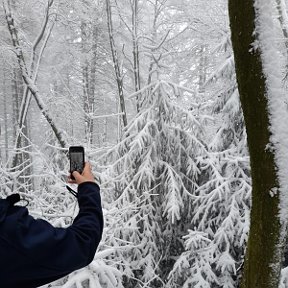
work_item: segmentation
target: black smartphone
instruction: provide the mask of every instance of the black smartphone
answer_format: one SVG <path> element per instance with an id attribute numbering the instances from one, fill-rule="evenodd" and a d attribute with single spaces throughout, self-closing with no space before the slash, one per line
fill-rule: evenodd
<path id="1" fill-rule="evenodd" d="M 80 146 L 71 146 L 70 148 L 69 146 L 69 151 L 70 167 L 71 179 L 75 180 L 75 179 L 72 174 L 72 172 L 77 171 L 81 174 L 84 168 L 85 162 L 84 147 Z"/>

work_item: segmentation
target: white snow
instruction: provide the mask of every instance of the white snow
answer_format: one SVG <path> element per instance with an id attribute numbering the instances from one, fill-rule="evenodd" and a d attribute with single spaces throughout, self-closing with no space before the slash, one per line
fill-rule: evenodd
<path id="1" fill-rule="evenodd" d="M 259 42 L 258 42 L 261 52 L 263 64 L 263 68 L 266 79 L 269 117 L 270 121 L 271 141 L 275 153 L 277 168 L 277 174 L 279 178 L 280 204 L 280 217 L 281 221 L 286 222 L 288 217 L 288 126 L 287 95 L 287 91 L 285 83 L 283 79 L 287 69 L 287 50 L 285 49 L 283 36 L 278 18 L 276 6 L 276 1 L 268 0 L 255 0 L 255 8 L 257 12 L 256 31 Z M 276 194 L 276 186 L 271 193 Z"/>

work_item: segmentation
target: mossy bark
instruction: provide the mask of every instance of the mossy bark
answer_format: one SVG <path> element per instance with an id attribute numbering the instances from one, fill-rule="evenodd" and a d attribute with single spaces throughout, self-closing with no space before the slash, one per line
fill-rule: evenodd
<path id="1" fill-rule="evenodd" d="M 232 43 L 234 52 L 235 64 L 238 86 L 246 127 L 250 157 L 252 181 L 252 199 L 251 222 L 248 243 L 246 251 L 243 276 L 241 286 L 241 288 L 278 288 L 280 273 L 281 253 L 280 240 L 281 228 L 279 216 L 279 197 L 278 193 L 271 198 L 271 191 L 275 192 L 279 190 L 279 185 L 276 173 L 275 155 L 271 149 L 268 149 L 270 140 L 269 121 L 267 102 L 267 95 L 260 50 L 252 46 L 255 41 L 255 19 L 254 0 L 229 0 L 229 11 Z"/>

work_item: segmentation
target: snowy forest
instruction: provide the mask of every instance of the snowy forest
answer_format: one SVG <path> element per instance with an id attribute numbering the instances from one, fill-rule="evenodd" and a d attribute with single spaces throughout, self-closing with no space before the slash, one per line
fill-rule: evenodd
<path id="1" fill-rule="evenodd" d="M 286 226 L 288 215 L 288 165 L 288 71 L 288 21 L 286 0 L 81 0 L 1 0 L 0 12 L 0 199 L 17 192 L 26 200 L 32 217 L 45 219 L 56 227 L 68 227 L 78 212 L 77 200 L 66 189 L 69 164 L 67 153 L 69 146 L 78 145 L 85 146 L 85 159 L 91 163 L 96 180 L 100 184 L 105 226 L 102 239 L 94 259 L 90 265 L 44 287 L 57 288 L 177 288 L 257 288 L 288 287 L 288 259 L 286 245 Z"/>

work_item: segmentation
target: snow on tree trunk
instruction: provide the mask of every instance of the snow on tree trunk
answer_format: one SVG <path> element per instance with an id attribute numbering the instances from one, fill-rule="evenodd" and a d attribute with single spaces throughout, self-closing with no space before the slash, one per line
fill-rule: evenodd
<path id="1" fill-rule="evenodd" d="M 270 0 L 260 1 L 245 0 L 241 1 L 229 0 L 229 7 L 230 21 L 238 87 L 246 125 L 248 145 L 250 154 L 252 181 L 252 199 L 251 222 L 248 244 L 246 252 L 242 288 L 268 288 L 277 287 L 279 283 L 282 257 L 281 256 L 283 243 L 282 230 L 286 221 L 287 205 L 284 194 L 287 189 L 287 133 L 287 111 L 285 111 L 285 100 L 282 82 L 283 68 L 286 63 L 282 53 L 285 48 L 285 39 L 281 38 L 281 28 L 278 20 L 276 3 Z"/>

